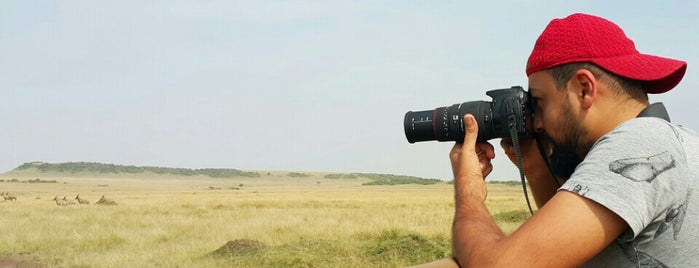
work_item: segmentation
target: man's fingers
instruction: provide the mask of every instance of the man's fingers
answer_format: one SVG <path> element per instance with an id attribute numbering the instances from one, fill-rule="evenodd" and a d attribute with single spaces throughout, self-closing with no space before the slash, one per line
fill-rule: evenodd
<path id="1" fill-rule="evenodd" d="M 478 142 L 476 145 L 476 151 L 478 152 L 479 156 L 482 154 L 488 158 L 491 159 L 495 158 L 495 149 L 494 149 L 493 145 L 488 142 Z"/>
<path id="2" fill-rule="evenodd" d="M 465 136 L 463 144 L 465 148 L 464 149 L 475 150 L 475 146 L 478 135 L 478 126 L 474 116 L 470 114 L 466 114 L 463 119 L 465 128 Z"/>
<path id="3" fill-rule="evenodd" d="M 500 143 L 501 146 L 505 153 L 510 154 L 514 152 L 514 147 L 511 139 L 507 138 L 503 138 Z"/>

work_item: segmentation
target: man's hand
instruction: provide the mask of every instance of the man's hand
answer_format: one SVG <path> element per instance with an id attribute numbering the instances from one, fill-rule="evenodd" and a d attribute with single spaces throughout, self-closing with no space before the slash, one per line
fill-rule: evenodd
<path id="1" fill-rule="evenodd" d="M 488 143 L 477 143 L 478 125 L 472 114 L 466 114 L 463 119 L 465 130 L 465 136 L 463 144 L 456 144 L 452 149 L 450 155 L 454 177 L 455 213 L 452 228 L 452 239 L 454 255 L 460 265 L 467 267 L 480 265 L 469 257 L 478 256 L 480 251 L 488 247 L 482 248 L 480 243 L 493 243 L 504 237 L 503 233 L 491 218 L 484 202 L 487 196 L 487 190 L 484 177 L 492 171 L 492 165 L 489 161 L 495 157 L 493 146 Z M 478 236 L 478 240 L 472 240 Z"/>
<path id="2" fill-rule="evenodd" d="M 490 143 L 484 142 L 477 143 L 478 126 L 476 121 L 472 114 L 466 114 L 463 119 L 466 131 L 463 144 L 455 144 L 450 153 L 450 157 L 455 183 L 455 189 L 462 194 L 473 194 L 481 198 L 479 199 L 484 201 L 487 195 L 484 179 L 493 169 L 491 161 L 495 156 L 494 149 Z"/>

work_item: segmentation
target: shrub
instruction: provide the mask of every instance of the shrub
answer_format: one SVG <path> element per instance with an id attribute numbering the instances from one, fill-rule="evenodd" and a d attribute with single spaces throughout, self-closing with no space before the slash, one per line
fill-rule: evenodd
<path id="1" fill-rule="evenodd" d="M 410 176 L 399 175 L 383 174 L 361 173 L 357 173 L 357 175 L 363 177 L 373 180 L 362 185 L 390 185 L 411 184 L 415 184 L 426 185 L 435 184 L 443 181 L 436 179 L 427 179 L 418 177 Z"/>
<path id="2" fill-rule="evenodd" d="M 310 175 L 309 174 L 294 172 L 290 172 L 286 175 L 289 177 L 293 177 L 302 178 L 310 177 Z"/>

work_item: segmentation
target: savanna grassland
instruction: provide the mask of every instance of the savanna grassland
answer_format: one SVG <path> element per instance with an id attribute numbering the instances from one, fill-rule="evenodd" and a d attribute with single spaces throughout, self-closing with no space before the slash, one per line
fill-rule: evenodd
<path id="1" fill-rule="evenodd" d="M 74 173 L 28 171 L 10 172 L 0 176 L 0 192 L 7 192 L 17 197 L 16 201 L 0 201 L 0 265 L 47 267 L 403 267 L 450 256 L 450 231 L 453 212 L 453 186 L 447 183 L 390 185 L 364 185 L 372 179 L 352 176 L 330 176 L 326 173 L 271 172 L 259 171 L 260 177 L 214 178 L 202 175 L 184 176 L 145 172 L 131 174 L 82 172 Z M 488 207 L 500 226 L 506 233 L 514 230 L 528 215 L 520 186 L 511 184 L 489 184 Z M 72 200 L 78 195 L 89 200 L 91 204 L 59 205 L 53 198 Z M 112 205 L 94 204 L 103 196 L 117 203 Z"/>

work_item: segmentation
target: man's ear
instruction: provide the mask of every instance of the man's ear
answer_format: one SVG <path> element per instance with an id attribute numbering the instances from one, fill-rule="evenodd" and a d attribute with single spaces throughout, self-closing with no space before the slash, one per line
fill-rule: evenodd
<path id="1" fill-rule="evenodd" d="M 598 84 L 596 79 L 593 73 L 586 69 L 579 69 L 574 75 L 572 79 L 572 87 L 568 88 L 572 90 L 580 104 L 581 108 L 586 110 L 590 108 L 597 97 L 598 91 Z"/>

